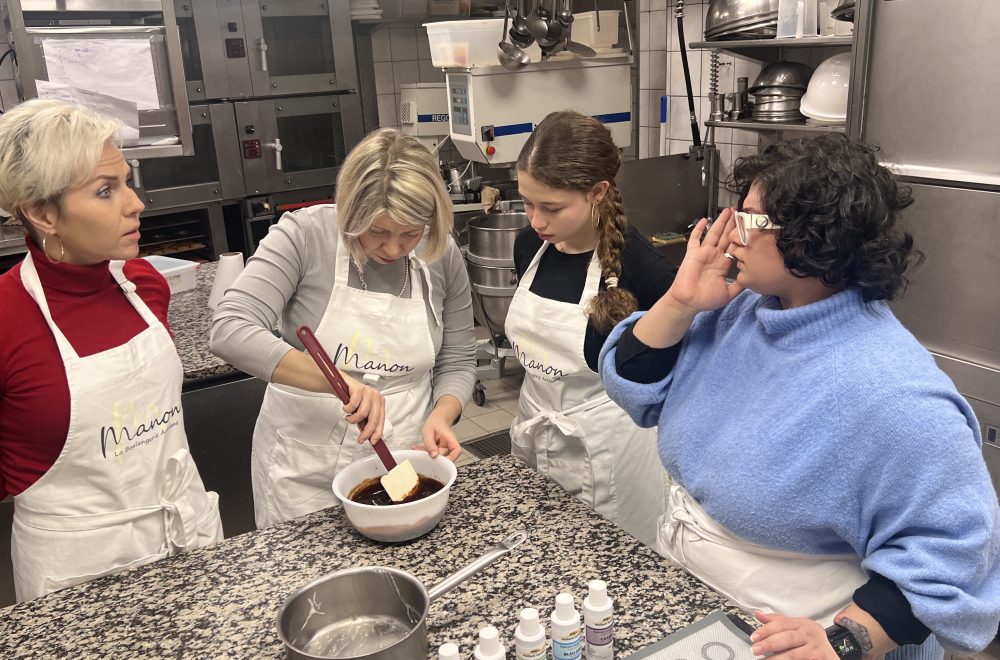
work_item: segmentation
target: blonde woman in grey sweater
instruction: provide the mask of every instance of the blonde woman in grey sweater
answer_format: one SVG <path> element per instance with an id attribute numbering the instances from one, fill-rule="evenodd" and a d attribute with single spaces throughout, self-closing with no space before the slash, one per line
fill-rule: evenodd
<path id="1" fill-rule="evenodd" d="M 470 284 L 461 254 L 451 235 L 453 217 L 450 202 L 431 153 L 416 141 L 391 128 L 372 132 L 347 156 L 337 180 L 337 204 L 313 206 L 285 214 L 265 238 L 219 306 L 213 320 L 210 350 L 239 369 L 269 382 L 254 434 L 251 465 L 257 526 L 264 527 L 336 504 L 329 483 L 342 466 L 373 451 L 361 442 L 386 440 L 393 449 L 419 446 L 454 460 L 462 451 L 452 427 L 472 393 L 476 368 Z M 350 405 L 342 405 L 294 333 L 301 324 L 309 325 L 347 380 L 352 394 Z M 355 423 L 367 417 L 369 422 L 360 434 Z"/>

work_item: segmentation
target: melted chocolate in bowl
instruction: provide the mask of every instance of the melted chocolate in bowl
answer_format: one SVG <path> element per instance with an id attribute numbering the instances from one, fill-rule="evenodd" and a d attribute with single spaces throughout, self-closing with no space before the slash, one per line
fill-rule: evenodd
<path id="1" fill-rule="evenodd" d="M 349 496 L 350 500 L 361 504 L 379 506 L 384 506 L 411 502 L 423 499 L 443 489 L 445 485 L 438 481 L 429 477 L 418 475 L 419 488 L 416 494 L 407 498 L 402 502 L 394 502 L 382 486 L 378 477 L 365 480 L 351 491 Z"/>

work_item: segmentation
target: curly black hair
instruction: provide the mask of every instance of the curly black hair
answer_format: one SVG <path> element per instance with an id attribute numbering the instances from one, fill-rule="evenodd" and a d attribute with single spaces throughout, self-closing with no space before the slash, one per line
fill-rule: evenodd
<path id="1" fill-rule="evenodd" d="M 923 262 L 923 253 L 913 248 L 912 236 L 899 226 L 899 213 L 913 202 L 910 188 L 898 184 L 892 172 L 877 162 L 877 148 L 849 140 L 845 135 L 831 134 L 785 141 L 768 146 L 758 155 L 738 159 L 726 185 L 744 199 L 753 183 L 759 185 L 763 209 L 780 228 L 777 234 L 777 246 L 788 269 L 798 277 L 818 277 L 828 286 L 834 288 L 859 287 L 865 301 L 894 300 L 904 292 L 909 282 L 905 274 L 910 265 Z"/>

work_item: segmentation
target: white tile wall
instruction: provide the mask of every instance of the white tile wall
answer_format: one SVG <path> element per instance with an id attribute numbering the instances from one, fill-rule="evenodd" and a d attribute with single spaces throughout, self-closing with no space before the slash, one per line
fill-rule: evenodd
<path id="1" fill-rule="evenodd" d="M 640 158 L 657 156 L 661 153 L 670 154 L 685 153 L 692 140 L 686 90 L 677 32 L 674 0 L 640 0 L 640 47 L 639 72 L 640 90 L 639 99 L 640 131 L 646 130 L 645 138 L 640 134 Z M 705 135 L 704 121 L 710 112 L 708 97 L 710 86 L 710 52 L 687 48 L 688 60 L 695 100 L 695 113 L 698 119 L 701 136 Z M 734 157 L 756 152 L 760 137 L 757 132 L 729 129 L 716 129 L 715 140 L 720 152 L 720 179 L 724 180 L 731 171 Z M 722 93 L 736 92 L 736 77 L 748 77 L 751 84 L 762 66 L 757 61 L 721 54 L 717 90 Z M 684 28 L 686 44 L 703 40 L 704 23 L 708 0 L 688 0 L 685 4 Z M 668 96 L 668 127 L 661 146 L 659 126 L 659 100 L 662 95 Z M 815 49 L 802 49 L 809 59 L 806 63 L 815 66 L 817 55 L 812 54 Z M 720 191 L 720 203 L 727 203 L 729 196 Z"/>
<path id="2" fill-rule="evenodd" d="M 379 126 L 399 128 L 398 109 L 400 102 L 400 86 L 406 84 L 436 82 L 445 82 L 444 72 L 432 65 L 426 29 L 418 23 L 395 23 L 382 25 L 372 33 L 372 43 L 376 90 L 378 98 Z"/>

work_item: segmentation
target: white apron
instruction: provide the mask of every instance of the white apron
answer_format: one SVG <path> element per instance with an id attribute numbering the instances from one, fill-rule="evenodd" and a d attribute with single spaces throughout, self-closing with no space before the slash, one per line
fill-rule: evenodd
<path id="1" fill-rule="evenodd" d="M 424 264 L 411 254 L 410 298 L 348 287 L 350 256 L 341 239 L 336 250 L 336 278 L 325 312 L 314 333 L 338 368 L 380 390 L 386 399 L 385 441 L 393 449 L 406 449 L 421 442 L 422 427 L 432 407 L 432 372 L 436 358 L 421 281 L 428 286 L 427 300 L 431 300 L 431 279 Z M 256 524 L 262 528 L 338 504 L 332 490 L 332 480 L 339 469 L 350 462 L 374 453 L 369 443 L 357 444 L 358 427 L 345 421 L 342 402 L 332 394 L 317 393 L 269 383 L 254 431 L 251 464 Z"/>
<path id="2" fill-rule="evenodd" d="M 15 497 L 11 552 L 17 601 L 22 601 L 223 539 L 217 493 L 206 491 L 188 449 L 181 407 L 182 365 L 167 330 L 147 307 L 123 273 L 124 261 L 110 261 L 109 270 L 148 327 L 127 343 L 87 357 L 80 357 L 53 321 L 30 253 L 21 266 L 22 283 L 39 307 L 57 343 L 65 367 L 70 398 L 70 423 L 64 447 L 52 467 L 35 483 Z"/>
<path id="3" fill-rule="evenodd" d="M 588 267 L 585 285 L 579 303 L 560 302 L 536 295 L 530 291 L 542 255 L 549 245 L 546 241 L 534 257 L 516 289 L 506 319 L 505 332 L 526 373 L 521 390 L 517 415 L 511 425 L 512 454 L 555 482 L 647 545 L 655 545 L 658 518 L 663 513 L 665 473 L 658 456 L 656 430 L 638 428 L 620 407 L 608 398 L 598 374 L 589 369 L 584 354 L 588 302 L 599 291 L 600 267 L 596 251 Z"/>
<path id="4" fill-rule="evenodd" d="M 728 598 L 746 612 L 763 611 L 817 620 L 825 627 L 832 625 L 834 616 L 851 602 L 855 590 L 869 580 L 857 554 L 833 555 L 808 555 L 761 546 L 736 536 L 713 519 L 687 491 L 668 477 L 667 509 L 661 520 L 657 549 L 661 553 Z"/>

